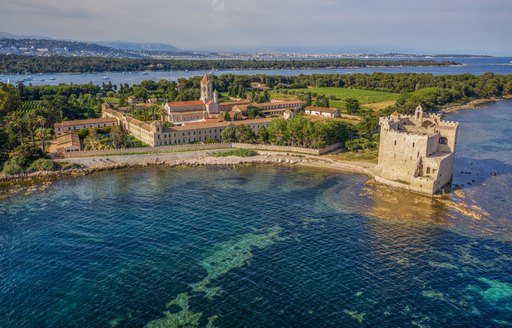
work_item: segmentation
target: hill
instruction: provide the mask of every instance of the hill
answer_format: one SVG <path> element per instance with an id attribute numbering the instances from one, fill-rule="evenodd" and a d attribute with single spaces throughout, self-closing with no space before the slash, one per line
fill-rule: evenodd
<path id="1" fill-rule="evenodd" d="M 111 41 L 113 42 L 105 41 L 94 41 L 94 43 L 99 45 L 113 48 L 118 49 L 138 51 L 144 51 L 167 52 L 182 52 L 184 51 L 172 45 L 167 44 L 163 43 L 141 43 L 118 41 Z"/>

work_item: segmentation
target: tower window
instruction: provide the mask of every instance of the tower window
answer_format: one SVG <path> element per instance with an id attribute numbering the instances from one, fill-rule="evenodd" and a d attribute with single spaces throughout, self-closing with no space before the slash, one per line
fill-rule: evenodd
<path id="1" fill-rule="evenodd" d="M 448 144 L 448 139 L 445 137 L 441 137 L 439 140 L 439 144 Z"/>

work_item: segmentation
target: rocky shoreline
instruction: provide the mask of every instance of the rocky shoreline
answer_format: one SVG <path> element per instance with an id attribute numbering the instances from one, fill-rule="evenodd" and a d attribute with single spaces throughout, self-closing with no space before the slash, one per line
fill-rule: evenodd
<path id="1" fill-rule="evenodd" d="M 56 181 L 62 178 L 80 177 L 99 172 L 152 166 L 177 167 L 188 167 L 211 166 L 235 168 L 256 165 L 278 165 L 307 167 L 316 169 L 364 174 L 369 178 L 366 184 L 371 185 L 375 183 L 374 176 L 375 164 L 363 162 L 352 162 L 337 160 L 328 157 L 314 156 L 292 155 L 283 153 L 259 152 L 258 156 L 246 157 L 237 157 L 233 156 L 223 157 L 212 157 L 210 153 L 201 155 L 191 153 L 189 157 L 184 159 L 161 160 L 157 154 L 150 156 L 137 157 L 132 156 L 122 156 L 116 157 L 117 162 L 106 162 L 97 158 L 87 158 L 75 159 L 84 167 L 62 171 L 45 171 L 9 176 L 0 173 L 0 199 L 19 194 L 28 195 L 35 192 L 43 191 L 49 187 Z M 475 208 L 471 208 L 459 199 L 455 201 L 443 197 L 443 199 L 434 198 L 430 201 L 437 201 L 467 217 L 477 220 L 482 219 L 482 214 Z M 131 161 L 123 160 L 123 157 L 131 158 Z M 382 186 L 386 188 L 394 188 L 387 186 Z"/>
<path id="2" fill-rule="evenodd" d="M 465 104 L 461 105 L 450 106 L 442 109 L 443 113 L 452 113 L 462 109 L 475 109 L 479 107 L 490 103 L 494 103 L 498 101 L 503 100 L 512 99 L 512 95 L 506 95 L 508 96 L 496 97 L 485 98 L 477 99 L 473 100 Z"/>
<path id="3" fill-rule="evenodd" d="M 14 175 L 0 174 L 0 196 L 10 195 L 39 190 L 50 185 L 55 181 L 61 178 L 86 176 L 92 173 L 122 169 L 152 166 L 181 167 L 208 166 L 224 166 L 237 167 L 251 165 L 296 165 L 321 169 L 344 171 L 367 174 L 366 169 L 370 169 L 374 164 L 341 162 L 326 158 L 321 158 L 310 156 L 302 156 L 263 152 L 256 156 L 250 157 L 213 157 L 209 154 L 203 155 L 191 154 L 190 158 L 165 160 L 160 158 L 162 154 L 140 156 L 118 156 L 112 159 L 96 158 L 67 159 L 82 166 L 81 168 L 59 171 L 44 171 Z"/>

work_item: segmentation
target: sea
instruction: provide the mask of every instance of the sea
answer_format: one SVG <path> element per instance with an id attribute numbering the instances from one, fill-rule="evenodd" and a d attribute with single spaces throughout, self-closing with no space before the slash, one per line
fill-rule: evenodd
<path id="1" fill-rule="evenodd" d="M 512 101 L 501 101 L 478 109 L 463 110 L 448 115 L 448 119 L 460 122 L 454 181 L 460 190 L 449 197 L 480 213 L 481 217 L 469 217 L 447 204 L 425 197 L 367 184 L 365 175 L 292 167 L 258 166 L 236 168 L 216 167 L 175 168 L 151 167 L 118 170 L 59 180 L 47 189 L 0 199 L 0 327 L 398 327 L 512 327 L 512 126 Z"/>
<path id="2" fill-rule="evenodd" d="M 473 58 L 441 57 L 439 58 L 424 58 L 429 60 L 444 61 L 454 61 L 463 64 L 462 66 L 407 67 L 379 67 L 357 68 L 321 69 L 271 70 L 214 70 L 207 72 L 218 76 L 224 74 L 254 75 L 258 74 L 292 76 L 297 76 L 303 74 L 347 74 L 364 73 L 371 74 L 376 72 L 391 73 L 427 73 L 438 75 L 470 73 L 476 75 L 481 75 L 487 72 L 498 74 L 512 74 L 512 57 L 483 57 Z M 149 71 L 147 72 L 111 72 L 75 74 L 66 73 L 28 74 L 0 75 L 0 82 L 16 84 L 17 81 L 23 81 L 25 85 L 39 85 L 78 84 L 91 83 L 99 85 L 110 82 L 117 85 L 126 83 L 130 85 L 137 84 L 144 80 L 151 80 L 158 81 L 162 79 L 176 82 L 179 78 L 187 78 L 204 75 L 204 71 Z M 404 59 L 421 60 L 417 58 L 397 58 Z M 395 57 L 388 60 L 397 60 Z"/>

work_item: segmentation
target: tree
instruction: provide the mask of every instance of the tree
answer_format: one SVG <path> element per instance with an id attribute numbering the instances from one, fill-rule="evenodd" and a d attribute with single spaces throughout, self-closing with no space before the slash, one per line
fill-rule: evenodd
<path id="1" fill-rule="evenodd" d="M 224 121 L 232 121 L 231 117 L 229 113 L 230 112 L 226 112 L 224 116 Z"/>
<path id="2" fill-rule="evenodd" d="M 360 108 L 360 105 L 358 100 L 353 98 L 346 98 L 345 101 L 346 108 L 349 113 L 354 114 L 358 112 Z"/>
<path id="3" fill-rule="evenodd" d="M 263 117 L 264 115 L 260 113 L 260 108 L 256 106 L 252 105 L 248 105 L 247 109 L 244 114 L 245 114 L 248 118 L 253 119 L 260 117 Z"/>
<path id="4" fill-rule="evenodd" d="M 362 116 L 362 120 L 358 127 L 359 127 L 359 134 L 369 136 L 373 134 L 378 130 L 379 124 L 379 120 L 377 116 L 372 112 L 368 112 Z"/>
<path id="5" fill-rule="evenodd" d="M 288 140 L 288 135 L 287 124 L 286 120 L 285 120 L 281 118 L 274 120 L 270 123 L 268 127 L 269 139 L 272 144 L 281 145 L 286 145 Z"/>
<path id="6" fill-rule="evenodd" d="M 312 97 L 310 92 L 309 91 L 306 95 L 305 100 L 305 104 L 306 108 L 307 106 L 311 106 L 312 104 Z"/>
<path id="7" fill-rule="evenodd" d="M 2 121 L 2 118 L 7 114 L 16 110 L 21 106 L 21 102 L 18 96 L 14 87 L 9 84 L 1 83 L 0 81 L 0 121 Z"/>
<path id="8" fill-rule="evenodd" d="M 267 144 L 269 140 L 269 134 L 267 129 L 263 126 L 259 128 L 257 132 L 257 136 L 258 142 L 263 144 Z"/>
<path id="9" fill-rule="evenodd" d="M 270 102 L 271 98 L 270 100 L 270 96 L 268 90 L 264 90 L 263 95 L 262 102 L 266 103 L 269 102 Z"/>
<path id="10" fill-rule="evenodd" d="M 138 86 L 137 86 L 133 88 L 133 94 L 136 98 L 141 99 L 142 99 L 145 101 L 147 101 L 148 97 L 148 93 L 146 89 L 142 87 Z"/>
<path id="11" fill-rule="evenodd" d="M 51 129 L 42 127 L 39 128 L 35 130 L 37 138 L 41 141 L 41 148 L 42 152 L 46 152 L 46 141 L 51 138 Z"/>
<path id="12" fill-rule="evenodd" d="M 101 144 L 99 136 L 96 130 L 97 129 L 91 129 L 88 135 L 84 141 L 85 143 L 85 149 L 88 150 L 97 150 L 101 148 Z"/>
<path id="13" fill-rule="evenodd" d="M 122 96 L 121 98 L 120 96 L 119 107 L 126 107 L 128 105 L 127 100 L 128 99 L 124 96 Z"/>
<path id="14" fill-rule="evenodd" d="M 316 106 L 320 107 L 324 107 L 328 108 L 329 106 L 329 99 L 323 95 L 318 95 L 316 99 Z"/>
<path id="15" fill-rule="evenodd" d="M 222 141 L 225 142 L 236 142 L 236 131 L 234 127 L 229 126 L 221 133 Z"/>
<path id="16" fill-rule="evenodd" d="M 110 137 L 112 144 L 113 147 L 117 149 L 120 148 L 126 148 L 129 144 L 126 134 L 123 132 L 120 126 L 113 126 L 111 129 L 110 133 Z"/>
<path id="17" fill-rule="evenodd" d="M 237 141 L 243 143 L 251 143 L 253 142 L 255 137 L 254 133 L 250 127 L 246 125 L 238 125 L 236 128 L 235 134 L 236 138 Z"/>

